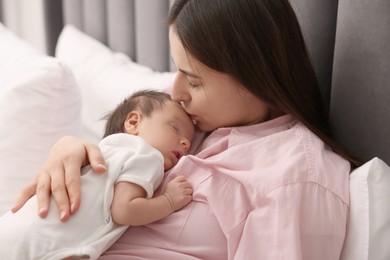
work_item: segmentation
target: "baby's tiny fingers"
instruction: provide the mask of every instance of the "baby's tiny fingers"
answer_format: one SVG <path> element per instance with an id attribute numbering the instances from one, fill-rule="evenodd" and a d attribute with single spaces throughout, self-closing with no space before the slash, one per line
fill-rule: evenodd
<path id="1" fill-rule="evenodd" d="M 175 176 L 175 180 L 179 182 L 186 182 L 186 177 L 182 175 L 180 175 L 176 177 Z"/>

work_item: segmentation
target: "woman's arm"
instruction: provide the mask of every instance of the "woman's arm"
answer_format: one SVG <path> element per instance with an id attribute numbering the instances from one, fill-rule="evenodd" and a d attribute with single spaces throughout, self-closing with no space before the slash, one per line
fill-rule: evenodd
<path id="1" fill-rule="evenodd" d="M 180 209 L 189 203 L 192 199 L 192 189 L 190 184 L 186 180 L 184 176 L 178 176 L 168 183 L 166 189 L 162 195 L 150 199 L 146 198 L 146 191 L 140 186 L 136 184 L 128 182 L 119 182 L 115 187 L 113 201 L 111 207 L 111 213 L 114 221 L 121 225 L 128 225 L 135 226 L 148 224 L 163 218 Z"/>
<path id="2" fill-rule="evenodd" d="M 31 182 L 24 187 L 17 199 L 11 211 L 16 213 L 32 195 L 37 194 L 38 204 L 38 213 L 40 217 L 46 217 L 49 210 L 50 195 L 52 195 L 56 203 L 62 221 L 66 221 L 71 215 L 77 211 L 80 205 L 80 171 L 81 167 L 90 164 L 95 171 L 101 173 L 105 172 L 105 162 L 98 146 L 78 138 L 71 136 L 65 136 L 58 140 L 53 146 L 50 152 L 49 157 L 41 170 Z"/>

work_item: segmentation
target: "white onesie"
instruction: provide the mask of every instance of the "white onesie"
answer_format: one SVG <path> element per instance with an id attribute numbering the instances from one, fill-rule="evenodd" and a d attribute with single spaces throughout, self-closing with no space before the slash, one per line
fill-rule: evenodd
<path id="1" fill-rule="evenodd" d="M 23 208 L 13 215 L 10 211 L 0 218 L 0 259 L 27 259 L 31 260 L 38 259 L 61 259 L 71 256 L 78 256 L 84 258 L 95 259 L 120 237 L 128 227 L 119 225 L 113 222 L 110 213 L 110 209 L 115 183 L 124 181 L 138 184 L 146 190 L 148 199 L 152 197 L 154 192 L 160 184 L 164 174 L 162 154 L 139 137 L 127 134 L 115 134 L 107 137 L 100 142 L 99 146 L 105 159 L 107 167 L 106 174 L 95 174 L 89 166 L 83 167 L 81 182 L 81 202 L 80 209 L 66 222 L 61 222 L 53 198 L 51 201 L 49 214 L 44 220 L 37 215 L 37 204 L 35 196 L 30 199 Z"/>

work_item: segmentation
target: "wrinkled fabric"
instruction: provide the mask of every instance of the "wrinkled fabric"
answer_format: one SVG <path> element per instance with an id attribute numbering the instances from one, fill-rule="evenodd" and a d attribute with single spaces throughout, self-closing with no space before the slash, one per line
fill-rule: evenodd
<path id="1" fill-rule="evenodd" d="M 110 209 L 114 191 L 114 185 L 119 182 L 129 182 L 137 184 L 144 188 L 148 198 L 152 197 L 155 191 L 162 181 L 164 172 L 163 163 L 163 157 L 161 153 L 149 145 L 142 138 L 132 135 L 121 133 L 107 136 L 100 142 L 99 146 L 105 158 L 108 170 L 106 174 L 98 174 L 92 170 L 90 166 L 84 167 L 82 171 L 83 175 L 81 179 L 82 199 L 79 210 L 66 222 L 60 222 L 53 198 L 50 205 L 51 209 L 47 217 L 43 219 L 38 216 L 36 198 L 32 197 L 16 214 L 9 212 L 0 218 L 0 260 L 16 260 L 22 259 L 35 260 L 55 260 L 62 259 L 72 256 L 90 257 L 87 259 L 95 259 L 123 234 L 127 227 L 116 224 L 112 219 Z"/>
<path id="2" fill-rule="evenodd" d="M 145 226 L 129 228 L 113 246 L 100 259 L 143 259 L 258 259 L 286 259 L 290 260 L 307 259 L 326 260 L 339 259 L 346 231 L 349 202 L 349 179 L 350 164 L 325 146 L 323 142 L 302 124 L 289 115 L 286 115 L 257 125 L 218 129 L 206 138 L 199 153 L 183 157 L 175 168 L 167 173 L 160 190 L 173 178 L 178 175 L 185 175 L 194 188 L 193 201 L 184 208 L 159 221 Z"/>

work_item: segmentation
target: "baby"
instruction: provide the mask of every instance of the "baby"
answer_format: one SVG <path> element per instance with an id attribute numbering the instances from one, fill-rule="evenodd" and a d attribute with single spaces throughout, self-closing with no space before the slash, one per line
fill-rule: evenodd
<path id="1" fill-rule="evenodd" d="M 80 208 L 67 222 L 61 222 L 55 210 L 50 211 L 48 216 L 44 220 L 37 216 L 37 203 L 35 197 L 31 198 L 21 210 L 14 214 L 9 212 L 0 218 L 0 259 L 62 259 L 71 257 L 95 259 L 117 240 L 129 226 L 147 224 L 165 217 L 188 204 L 192 199 L 192 187 L 182 175 L 169 182 L 160 196 L 152 197 L 163 178 L 164 172 L 176 165 L 181 157 L 188 153 L 194 133 L 193 122 L 179 104 L 172 101 L 167 93 L 148 90 L 136 92 L 124 101 L 109 115 L 104 136 L 99 146 L 105 158 L 107 169 L 106 174 L 94 174 L 90 166 L 83 167 L 81 180 L 82 200 Z M 50 206 L 55 207 L 53 199 Z"/>

